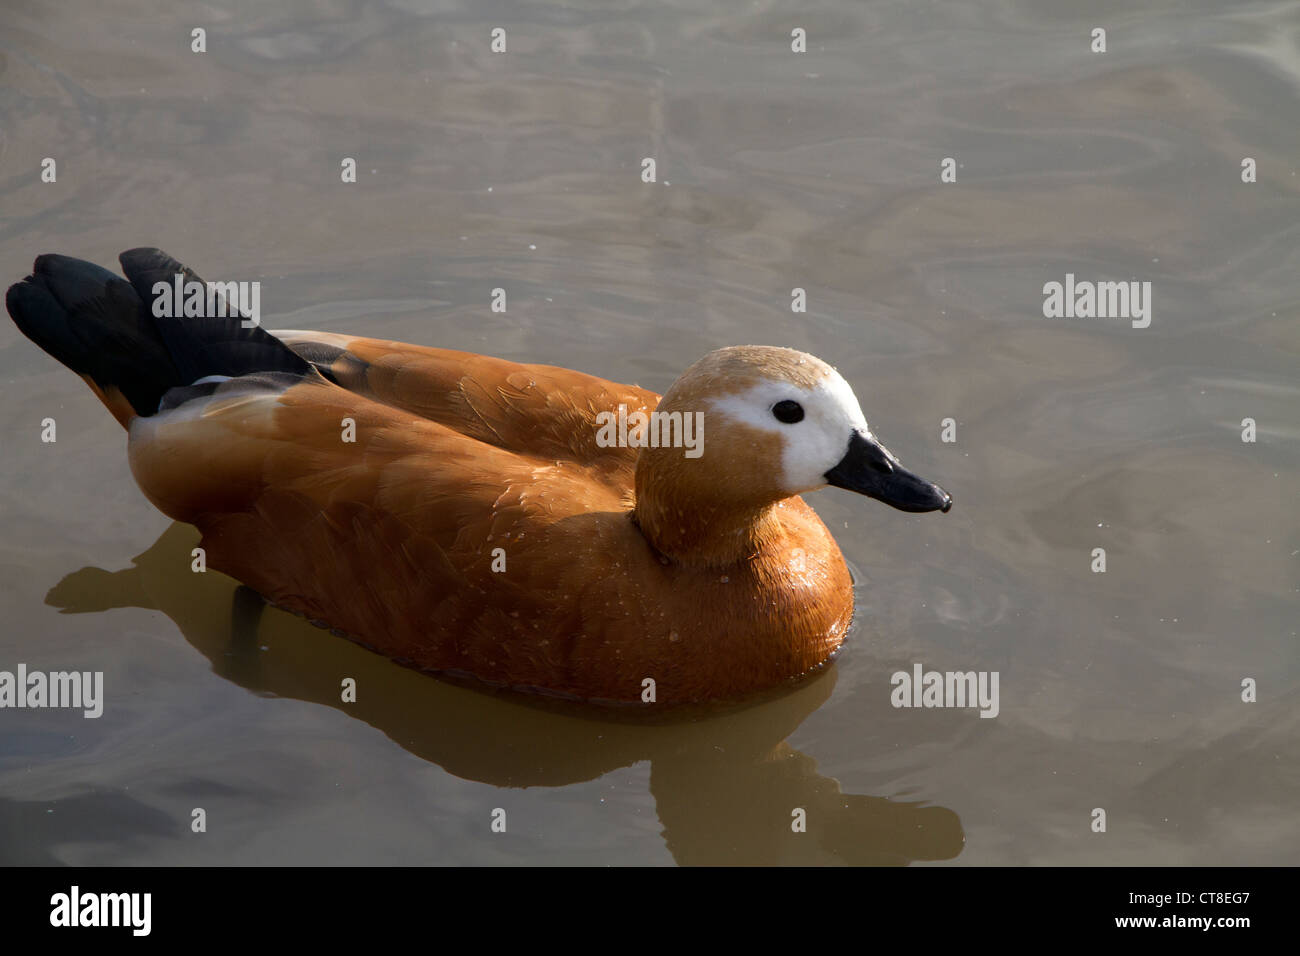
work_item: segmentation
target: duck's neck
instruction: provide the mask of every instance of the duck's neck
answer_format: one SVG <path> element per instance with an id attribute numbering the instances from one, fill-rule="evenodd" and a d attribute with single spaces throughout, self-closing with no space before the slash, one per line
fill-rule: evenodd
<path id="1" fill-rule="evenodd" d="M 636 499 L 633 516 L 642 533 L 654 548 L 672 561 L 701 567 L 722 568 L 750 561 L 781 535 L 781 529 L 775 514 L 775 503 L 769 499 L 748 501 L 736 498 L 736 489 L 710 483 L 704 475 L 695 473 L 676 456 L 643 453 L 635 473 Z"/>

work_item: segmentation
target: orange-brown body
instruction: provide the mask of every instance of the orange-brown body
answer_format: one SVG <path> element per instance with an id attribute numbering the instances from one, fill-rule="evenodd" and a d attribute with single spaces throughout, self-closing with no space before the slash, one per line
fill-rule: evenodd
<path id="1" fill-rule="evenodd" d="M 595 415 L 623 404 L 649 411 L 659 396 L 572 371 L 388 342 L 322 335 L 347 349 L 330 367 L 340 385 L 309 379 L 282 392 L 208 399 L 200 416 L 182 409 L 131 421 L 131 466 L 143 491 L 164 514 L 199 526 L 209 565 L 243 581 L 273 601 L 344 632 L 379 652 L 416 668 L 469 674 L 489 683 L 599 700 L 640 701 L 649 677 L 658 703 L 739 696 L 802 674 L 826 660 L 841 642 L 852 615 L 851 581 L 839 550 L 817 515 L 797 496 L 778 501 L 758 516 L 752 541 L 737 559 L 706 563 L 658 551 L 638 524 L 633 480 L 638 450 L 597 447 Z M 342 441 L 345 418 L 355 422 L 355 442 Z M 687 502 L 680 521 L 698 521 Z"/>

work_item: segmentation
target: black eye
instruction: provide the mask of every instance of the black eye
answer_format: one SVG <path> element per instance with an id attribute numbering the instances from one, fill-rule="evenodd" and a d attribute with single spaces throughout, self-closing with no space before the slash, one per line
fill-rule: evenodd
<path id="1" fill-rule="evenodd" d="M 791 400 L 783 400 L 774 405 L 772 411 L 775 417 L 782 423 L 791 424 L 801 421 L 804 417 L 804 410 L 800 404 Z"/>

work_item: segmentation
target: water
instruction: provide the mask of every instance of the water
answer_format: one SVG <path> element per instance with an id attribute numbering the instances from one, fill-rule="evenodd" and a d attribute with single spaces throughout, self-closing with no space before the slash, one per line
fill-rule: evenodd
<path id="1" fill-rule="evenodd" d="M 262 279 L 264 324 L 353 332 L 573 367 L 660 390 L 707 349 L 746 342 L 798 346 L 833 361 L 854 386 L 875 429 L 908 466 L 954 493 L 951 515 L 909 516 L 831 488 L 810 496 L 856 570 L 858 622 L 838 663 L 796 692 L 721 715 L 649 727 L 486 696 L 409 672 L 277 610 L 254 614 L 228 579 L 184 570 L 194 533 L 156 513 L 131 482 L 121 432 L 78 379 L 0 322 L 0 666 L 105 671 L 106 713 L 0 711 L 0 860 L 10 863 L 1025 863 L 1278 864 L 1298 861 L 1297 364 L 1300 293 L 1300 9 L 1290 2 L 1118 2 L 812 3 L 314 3 L 100 4 L 12 3 L 0 43 L 0 274 L 17 281 L 38 252 L 57 251 L 111 264 L 122 248 L 158 244 L 208 277 Z M 890 674 L 913 666 L 1000 673 L 1000 714 L 892 708 Z M 1066 277 L 1152 282 L 1153 323 L 1042 317 L 1043 286 Z M 358 703 L 339 702 L 338 673 L 358 677 Z M 507 28 L 507 54 L 488 52 L 491 27 Z M 189 51 L 193 27 L 206 26 L 208 53 Z M 656 157 L 659 183 L 640 182 L 643 157 Z M 340 183 L 341 158 L 357 159 L 358 182 Z M 1089 51 L 1092 27 L 1107 28 L 1107 53 Z M 808 31 L 808 53 L 789 52 L 792 28 Z M 942 158 L 957 160 L 957 183 L 939 183 Z M 42 418 L 56 418 L 58 442 L 39 442 Z M 57 159 L 58 183 L 39 182 L 44 157 Z M 509 293 L 506 315 L 487 308 L 496 286 Z M 807 289 L 808 313 L 790 312 L 793 287 Z M 1242 703 L 1242 679 L 1258 680 L 1258 703 Z M 1258 183 L 1241 182 L 1242 158 L 1256 159 Z M 793 808 L 807 811 L 808 833 L 790 832 Z M 1107 833 L 1091 832 L 1093 808 L 1106 809 Z M 190 832 L 195 807 L 207 811 L 207 833 Z M 508 833 L 489 831 L 495 809 L 507 811 Z M 1091 572 L 1093 548 L 1106 549 L 1106 574 Z M 1257 422 L 1257 442 L 1240 440 L 1245 417 Z"/>

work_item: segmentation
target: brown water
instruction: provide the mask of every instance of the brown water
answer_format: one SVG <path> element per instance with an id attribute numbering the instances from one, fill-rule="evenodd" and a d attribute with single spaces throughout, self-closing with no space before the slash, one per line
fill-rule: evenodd
<path id="1" fill-rule="evenodd" d="M 528 706 L 413 674 L 294 618 L 237 597 L 230 579 L 187 571 L 194 532 L 155 513 L 131 481 L 121 432 L 78 379 L 0 322 L 0 668 L 103 670 L 108 701 L 98 721 L 67 711 L 0 710 L 0 863 L 555 863 L 856 862 L 1253 864 L 1300 860 L 1297 462 L 1300 259 L 1300 4 L 1281 2 L 836 2 L 296 3 L 42 3 L 14 1 L 0 36 L 0 276 L 17 281 L 38 252 L 57 251 L 113 265 L 120 249 L 158 244 L 211 278 L 262 279 L 264 324 L 344 331 L 569 366 L 660 390 L 705 350 L 748 341 L 801 347 L 834 362 L 856 389 L 871 424 L 908 465 L 955 494 L 952 514 L 911 516 L 833 489 L 811 495 L 858 577 L 858 620 L 840 661 L 797 691 L 729 713 L 652 727 Z M 1001 713 L 891 707 L 890 674 L 913 666 L 999 672 Z M 1079 278 L 1152 282 L 1153 323 L 1042 316 L 1044 283 Z M 339 673 L 359 679 L 357 704 L 338 702 Z M 491 27 L 507 28 L 507 54 L 488 51 Z M 208 53 L 190 52 L 192 27 L 208 28 Z M 1092 27 L 1108 28 L 1108 52 L 1089 51 Z M 358 183 L 340 183 L 342 157 L 357 158 Z M 808 289 L 808 313 L 791 313 L 791 288 Z M 639 181 L 644 156 L 657 158 L 659 183 Z M 808 53 L 789 52 L 792 28 L 808 30 Z M 957 159 L 957 183 L 940 183 L 942 158 Z M 509 293 L 506 315 L 488 309 L 495 286 Z M 57 419 L 57 443 L 40 442 L 42 418 Z M 190 832 L 192 808 L 207 810 L 207 833 Z M 1258 183 L 1241 182 L 1242 158 L 1257 160 Z M 57 183 L 39 181 L 45 156 L 57 159 Z M 807 810 L 808 833 L 790 832 L 794 807 Z M 1258 680 L 1258 702 L 1241 702 L 1243 678 Z M 494 808 L 507 811 L 508 832 L 489 831 Z M 1107 573 L 1091 572 L 1093 548 L 1106 548 Z M 1092 832 L 1092 809 L 1107 810 L 1107 833 Z M 1257 442 L 1240 440 L 1245 417 L 1257 421 Z M 946 417 L 957 420 L 955 443 L 939 440 Z"/>

